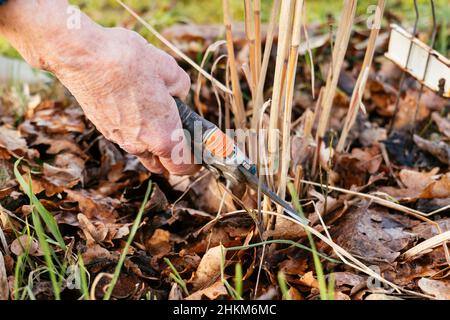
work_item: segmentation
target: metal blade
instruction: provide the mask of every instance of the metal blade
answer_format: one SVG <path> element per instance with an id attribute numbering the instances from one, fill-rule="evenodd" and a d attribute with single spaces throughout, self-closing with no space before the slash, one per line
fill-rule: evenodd
<path id="1" fill-rule="evenodd" d="M 275 193 L 268 188 L 264 183 L 261 183 L 260 188 L 262 193 L 267 196 L 276 203 L 281 206 L 288 215 L 302 224 L 308 225 L 309 221 L 299 216 L 297 212 L 289 203 L 282 199 Z M 246 178 L 248 183 L 254 190 L 258 190 L 259 181 L 257 176 L 252 174 L 245 169 L 241 166 L 239 166 L 239 170 Z"/>

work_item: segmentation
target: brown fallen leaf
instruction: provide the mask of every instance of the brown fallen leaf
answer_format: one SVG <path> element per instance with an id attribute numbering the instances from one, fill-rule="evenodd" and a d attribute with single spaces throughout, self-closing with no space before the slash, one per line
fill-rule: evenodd
<path id="1" fill-rule="evenodd" d="M 450 282 L 446 280 L 436 280 L 424 278 L 423 278 L 418 281 L 418 285 L 421 290 L 425 293 L 433 296 L 437 299 L 442 300 L 450 300 Z"/>
<path id="2" fill-rule="evenodd" d="M 450 172 L 445 175 L 444 175 L 438 180 L 431 183 L 424 189 L 420 195 L 421 198 L 429 199 L 434 198 L 445 198 L 450 197 Z"/>
<path id="3" fill-rule="evenodd" d="M 116 221 L 117 215 L 116 208 L 120 205 L 120 201 L 109 197 L 105 197 L 97 193 L 93 190 L 74 190 L 66 189 L 65 191 L 67 194 L 67 200 L 77 202 L 81 212 L 89 219 L 95 219 L 103 221 L 112 223 Z"/>
<path id="4" fill-rule="evenodd" d="M 439 232 L 436 226 L 431 224 L 427 222 L 423 222 L 412 228 L 413 233 L 417 234 L 418 237 L 426 240 L 431 238 L 439 234 Z M 450 218 L 446 218 L 438 220 L 434 221 L 440 226 L 442 232 L 450 231 Z"/>
<path id="5" fill-rule="evenodd" d="M 222 202 L 222 198 L 225 197 L 225 201 L 223 203 L 222 212 L 228 212 L 236 210 L 232 197 L 221 188 L 216 179 L 212 173 L 207 173 L 206 177 L 205 177 L 196 183 L 191 186 L 190 194 L 193 202 L 196 203 L 197 209 L 207 212 L 212 213 L 217 213 L 221 207 Z"/>
<path id="6" fill-rule="evenodd" d="M 314 288 L 318 289 L 319 288 L 319 284 L 317 280 L 314 276 L 312 271 L 311 271 L 305 274 L 300 278 L 299 283 L 305 286 L 310 288 Z"/>
<path id="7" fill-rule="evenodd" d="M 402 201 L 413 201 L 417 199 L 450 198 L 450 173 L 443 175 L 438 175 L 439 169 L 435 168 L 429 172 L 422 172 L 411 170 L 402 170 L 399 175 L 402 182 L 406 188 L 381 187 L 378 191 L 386 193 L 395 198 Z"/>
<path id="8" fill-rule="evenodd" d="M 170 232 L 160 229 L 156 229 L 152 236 L 145 242 L 145 246 L 148 252 L 154 256 L 158 257 L 162 257 L 168 254 L 172 250 L 172 246 L 170 243 Z"/>
<path id="9" fill-rule="evenodd" d="M 415 239 L 415 235 L 408 230 L 416 223 L 404 216 L 389 213 L 385 208 L 378 207 L 368 208 L 369 204 L 363 200 L 358 206 L 350 209 L 338 222 L 332 229 L 332 235 L 335 242 L 351 253 L 359 257 L 363 260 L 373 263 L 393 263 L 400 256 L 400 252 L 411 244 Z"/>
<path id="10" fill-rule="evenodd" d="M 99 222 L 91 222 L 86 216 L 82 214 L 78 214 L 78 219 L 80 228 L 84 233 L 87 241 L 87 245 L 90 246 L 95 243 L 99 243 L 105 240 L 108 233 L 108 231 L 106 227 L 103 223 Z"/>
<path id="11" fill-rule="evenodd" d="M 169 293 L 168 300 L 181 300 L 183 299 L 183 295 L 181 290 L 178 284 L 177 283 L 173 283 L 171 289 Z"/>
<path id="12" fill-rule="evenodd" d="M 15 254 L 17 256 L 19 256 L 24 253 L 27 253 L 32 256 L 42 256 L 43 254 L 42 250 L 40 249 L 39 242 L 35 239 L 27 235 L 23 235 L 13 241 L 10 247 L 11 252 Z"/>
<path id="13" fill-rule="evenodd" d="M 366 184 L 370 176 L 377 173 L 382 163 L 383 159 L 380 149 L 376 144 L 375 146 L 363 149 L 355 148 L 352 150 L 351 154 L 341 154 L 336 157 L 335 171 L 339 174 L 340 180 L 345 188 L 350 188 L 353 186 L 361 186 Z"/>
<path id="14" fill-rule="evenodd" d="M 365 300 L 404 300 L 404 299 L 394 296 L 392 296 L 380 293 L 373 293 L 375 294 L 371 294 L 366 297 Z"/>
<path id="15" fill-rule="evenodd" d="M 0 150 L 4 149 L 3 150 L 16 158 L 25 157 L 28 159 L 32 159 L 39 156 L 38 150 L 30 149 L 28 147 L 26 141 L 23 137 L 21 137 L 18 131 L 4 126 L 0 126 Z"/>
<path id="16" fill-rule="evenodd" d="M 296 288 L 292 287 L 290 287 L 288 291 L 288 293 L 292 300 L 298 300 L 296 301 L 305 300 L 303 296 Z"/>
<path id="17" fill-rule="evenodd" d="M 336 288 L 340 288 L 344 286 L 350 287 L 353 292 L 353 288 L 361 288 L 362 285 L 365 285 L 365 280 L 366 279 L 361 276 L 354 273 L 348 272 L 335 272 L 329 275 L 329 276 L 333 278 L 334 279 Z"/>
<path id="18" fill-rule="evenodd" d="M 438 174 L 440 168 L 435 168 L 428 172 L 423 172 L 412 170 L 404 169 L 398 174 L 401 180 L 405 187 L 412 190 L 421 191 L 427 186 L 434 181 L 434 177 Z"/>
<path id="19" fill-rule="evenodd" d="M 190 282 L 192 282 L 194 289 L 199 289 L 211 283 L 218 277 L 220 276 L 220 271 L 222 259 L 222 246 L 217 246 L 208 250 L 204 255 L 201 260 L 197 270 L 193 278 Z"/>
<path id="20" fill-rule="evenodd" d="M 279 264 L 279 270 L 283 272 L 283 274 L 288 275 L 303 275 L 308 269 L 308 261 L 306 258 L 304 259 L 288 257 L 289 258 L 283 261 Z"/>
<path id="21" fill-rule="evenodd" d="M 64 153 L 56 156 L 56 157 L 52 165 L 45 163 L 44 166 L 44 176 L 46 180 L 59 187 L 71 188 L 78 184 L 83 178 L 83 173 L 85 166 L 85 161 L 81 158 L 71 153 Z"/>
<path id="22" fill-rule="evenodd" d="M 61 135 L 55 135 L 51 136 L 51 137 L 44 133 L 38 133 L 36 138 L 31 145 L 33 146 L 44 145 L 49 147 L 45 151 L 45 153 L 51 155 L 57 155 L 63 153 L 71 153 L 76 155 L 87 161 L 88 157 L 76 142 L 75 138 L 71 136 Z"/>
<path id="23" fill-rule="evenodd" d="M 334 293 L 334 300 L 339 301 L 346 301 L 353 300 L 348 295 L 342 292 L 338 291 L 337 291 L 335 292 Z"/>
<path id="24" fill-rule="evenodd" d="M 228 291 L 220 279 L 219 281 L 216 282 L 211 286 L 205 289 L 201 290 L 198 291 L 185 298 L 185 300 L 202 300 L 203 296 L 211 300 L 215 300 L 222 296 L 224 296 L 228 295 Z"/>
<path id="25" fill-rule="evenodd" d="M 395 119 L 394 127 L 397 129 L 403 129 L 412 128 L 415 122 L 417 101 L 417 92 L 412 89 L 408 89 L 400 100 L 399 109 Z M 443 109 L 447 103 L 445 99 L 435 94 L 432 90 L 426 89 L 423 93 L 418 110 L 416 120 L 420 122 L 428 118 L 432 111 L 439 111 Z M 390 106 L 392 110 L 395 105 L 395 99 Z"/>
<path id="26" fill-rule="evenodd" d="M 449 144 L 442 141 L 436 142 L 429 141 L 424 139 L 417 135 L 414 135 L 413 139 L 415 143 L 420 149 L 429 153 L 435 157 L 444 164 L 450 165 L 450 148 Z"/>
<path id="27" fill-rule="evenodd" d="M 387 131 L 385 128 L 377 127 L 379 126 L 374 126 L 370 123 L 368 123 L 366 128 L 362 131 L 359 137 L 359 140 L 361 144 L 365 147 L 370 147 L 379 143 L 387 139 Z"/>
<path id="28" fill-rule="evenodd" d="M 116 239 L 120 239 L 128 235 L 130 231 L 130 227 L 131 223 L 127 224 L 123 224 L 104 222 L 100 220 L 93 220 L 88 218 L 82 214 L 78 214 L 78 220 L 80 229 L 82 230 L 86 238 L 88 245 L 92 245 L 94 243 L 107 243 L 112 244 L 112 240 Z"/>
<path id="29" fill-rule="evenodd" d="M 269 229 L 264 232 L 264 237 L 273 237 L 274 239 L 278 239 L 297 240 L 305 236 L 306 236 L 305 230 L 299 225 L 286 219 L 277 219 L 273 230 Z"/>
<path id="30" fill-rule="evenodd" d="M 35 108 L 33 113 L 28 120 L 42 131 L 43 128 L 46 133 L 51 134 L 83 133 L 86 129 L 86 126 L 84 122 L 84 115 L 82 110 L 78 105 L 74 104 L 67 106 L 61 103 L 49 100 L 44 100 L 39 106 Z"/>
<path id="31" fill-rule="evenodd" d="M 98 260 L 103 259 L 110 260 L 112 259 L 112 255 L 109 251 L 98 244 L 93 244 L 88 246 L 86 250 L 82 255 L 83 261 L 86 265 L 88 265 Z"/>
<path id="32" fill-rule="evenodd" d="M 44 191 L 46 196 L 51 197 L 55 195 L 64 191 L 64 189 L 65 188 L 56 186 L 40 176 L 33 176 L 31 180 L 31 184 L 32 190 L 34 194 L 39 194 Z M 30 184 L 29 178 L 29 174 L 23 174 L 22 176 L 25 181 L 29 184 Z M 20 188 L 23 192 L 21 185 Z"/>

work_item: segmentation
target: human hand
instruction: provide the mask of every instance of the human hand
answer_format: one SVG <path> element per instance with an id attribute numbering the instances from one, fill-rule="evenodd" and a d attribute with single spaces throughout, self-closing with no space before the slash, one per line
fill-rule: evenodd
<path id="1" fill-rule="evenodd" d="M 173 174 L 182 175 L 192 173 L 198 168 L 191 164 L 176 164 L 171 158 L 172 149 L 181 142 L 171 140 L 171 134 L 182 127 L 175 101 L 172 97 L 185 98 L 190 88 L 190 80 L 188 76 L 169 55 L 151 45 L 137 33 L 121 28 L 103 28 L 81 13 L 79 28 L 72 29 L 67 26 L 67 0 L 61 0 L 56 2 L 48 0 L 40 1 L 16 0 L 0 8 L 4 11 L 0 17 L 0 34 L 6 36 L 27 61 L 35 67 L 52 72 L 64 84 L 80 103 L 86 115 L 106 138 L 116 143 L 126 151 L 137 156 L 150 171 L 157 173 L 168 171 Z"/>
<path id="2" fill-rule="evenodd" d="M 89 54 L 81 53 L 80 57 L 73 57 L 71 63 L 49 64 L 47 68 L 54 72 L 76 98 L 84 110 L 86 115 L 106 138 L 116 143 L 128 153 L 138 156 L 142 163 L 152 172 L 159 173 L 166 171 L 178 175 L 192 174 L 197 170 L 197 166 L 186 164 L 176 164 L 171 158 L 172 148 L 180 142 L 171 140 L 172 131 L 182 128 L 177 108 L 173 97 L 185 98 L 190 88 L 190 77 L 180 68 L 172 57 L 151 45 L 137 33 L 121 28 L 102 29 L 105 34 L 95 44 L 95 49 Z"/>

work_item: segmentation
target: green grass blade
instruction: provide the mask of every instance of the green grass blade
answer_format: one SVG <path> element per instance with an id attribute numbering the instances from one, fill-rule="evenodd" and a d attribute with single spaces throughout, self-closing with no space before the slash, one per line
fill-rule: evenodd
<path id="1" fill-rule="evenodd" d="M 238 246 L 225 248 L 226 251 L 229 251 L 244 250 L 252 248 L 266 245 L 271 244 L 282 244 L 291 245 L 304 250 L 314 253 L 314 252 L 319 256 L 333 263 L 337 263 L 338 264 L 342 262 L 337 260 L 336 260 L 318 252 L 314 248 L 314 250 L 308 247 L 291 240 L 267 240 L 267 241 L 251 244 L 244 246 Z"/>
<path id="2" fill-rule="evenodd" d="M 148 187 L 142 204 L 136 218 L 134 222 L 127 241 L 125 247 L 124 247 L 121 255 L 110 283 L 104 296 L 104 300 L 109 300 L 111 297 L 114 288 L 118 280 L 124 262 L 129 249 L 138 229 L 141 222 L 145 207 L 148 201 L 152 188 L 152 183 L 153 182 L 149 181 Z"/>
<path id="3" fill-rule="evenodd" d="M 38 239 L 39 243 L 44 255 L 44 258 L 46 262 L 47 268 L 52 285 L 55 297 L 56 300 L 60 300 L 60 287 L 59 283 L 57 279 L 57 274 L 56 269 L 53 262 L 52 255 L 52 250 L 46 240 L 46 237 L 44 229 L 40 220 L 39 214 L 33 208 L 32 217 L 33 223 Z"/>
<path id="4" fill-rule="evenodd" d="M 234 281 L 235 283 L 235 290 L 238 296 L 242 297 L 243 291 L 243 280 L 242 267 L 240 263 L 237 263 L 235 267 L 235 277 Z"/>
<path id="5" fill-rule="evenodd" d="M 220 245 L 221 251 L 221 261 L 220 266 L 221 276 L 221 280 L 224 285 L 228 291 L 233 300 L 242 300 L 242 298 L 236 291 L 229 283 L 226 279 L 225 276 L 225 264 L 227 248 L 225 248 L 222 244 Z"/>
<path id="6" fill-rule="evenodd" d="M 80 286 L 81 286 L 80 290 L 82 294 L 82 299 L 86 300 L 90 300 L 89 289 L 89 287 L 87 277 L 87 271 L 85 267 L 83 259 L 81 255 L 82 254 L 78 254 L 78 266 L 80 274 Z"/>
<path id="7" fill-rule="evenodd" d="M 185 281 L 182 278 L 177 270 L 168 258 L 164 258 L 164 260 L 168 266 L 169 266 L 172 271 L 172 272 L 170 275 L 171 278 L 182 288 L 183 292 L 187 295 L 189 295 Z"/>
<path id="8" fill-rule="evenodd" d="M 66 248 L 63 238 L 60 232 L 56 221 L 51 213 L 47 210 L 33 193 L 30 185 L 31 183 L 31 176 L 29 180 L 30 184 L 27 183 L 23 178 L 18 169 L 18 166 L 21 160 L 20 159 L 15 162 L 14 167 L 14 172 L 16 179 L 19 183 L 22 188 L 30 199 L 30 204 L 35 207 L 45 224 L 52 234 L 62 249 L 65 250 Z"/>
<path id="9" fill-rule="evenodd" d="M 23 279 L 23 266 L 24 254 L 20 254 L 22 255 L 19 255 L 16 263 L 14 274 L 14 300 L 19 300 L 19 293 Z"/>
<path id="10" fill-rule="evenodd" d="M 283 272 L 279 271 L 277 276 L 279 285 L 282 295 L 283 300 L 292 300 L 291 296 L 290 295 L 287 283 L 284 275 Z"/>
<path id="11" fill-rule="evenodd" d="M 328 300 L 329 296 L 325 277 L 324 275 L 323 268 L 318 252 L 317 252 L 314 240 L 310 232 L 305 229 L 311 247 L 311 251 L 313 255 L 313 259 L 319 286 L 321 300 Z M 291 195 L 293 204 L 295 208 L 300 214 L 304 219 L 304 215 L 299 199 L 298 194 L 292 182 L 288 183 L 288 189 Z"/>

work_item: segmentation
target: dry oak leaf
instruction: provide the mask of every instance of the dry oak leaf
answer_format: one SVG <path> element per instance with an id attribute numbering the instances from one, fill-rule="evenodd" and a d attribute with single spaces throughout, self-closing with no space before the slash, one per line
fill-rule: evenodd
<path id="1" fill-rule="evenodd" d="M 115 222 L 118 215 L 117 214 L 116 209 L 120 204 L 119 200 L 97 194 L 93 191 L 85 190 L 74 190 L 66 189 L 65 191 L 67 194 L 67 200 L 77 202 L 80 210 L 88 219 L 95 219 L 111 223 Z"/>
<path id="2" fill-rule="evenodd" d="M 30 159 L 40 156 L 37 150 L 32 149 L 28 149 L 26 140 L 22 137 L 20 135 L 18 131 L 13 129 L 8 128 L 4 126 L 0 126 L 0 151 L 2 149 L 11 155 L 18 158 L 23 157 Z"/>
<path id="3" fill-rule="evenodd" d="M 299 283 L 307 287 L 312 288 L 319 288 L 319 284 L 317 280 L 314 276 L 312 271 L 311 271 L 307 273 L 300 278 Z"/>
<path id="4" fill-rule="evenodd" d="M 450 281 L 438 280 L 429 279 L 425 278 L 423 278 L 418 281 L 418 285 L 421 290 L 425 293 L 431 295 L 433 295 L 436 299 L 443 300 L 450 300 Z"/>
<path id="5" fill-rule="evenodd" d="M 211 300 L 214 300 L 222 296 L 228 295 L 228 291 L 220 279 L 219 281 L 216 282 L 211 286 L 207 288 L 196 292 L 185 298 L 187 299 L 184 300 L 200 300 L 204 297 L 206 297 Z"/>
<path id="6" fill-rule="evenodd" d="M 400 189 L 389 187 L 383 187 L 379 190 L 386 193 L 395 198 L 406 201 L 413 201 L 417 199 L 447 198 L 450 197 L 450 173 L 443 175 L 438 175 L 439 169 L 435 168 L 429 172 L 422 172 L 403 169 L 399 175 L 402 182 L 406 188 Z"/>
<path id="7" fill-rule="evenodd" d="M 353 149 L 351 154 L 342 154 L 337 156 L 335 170 L 339 175 L 344 184 L 344 188 L 350 188 L 353 186 L 361 186 L 367 183 L 370 176 L 376 174 L 379 170 L 383 160 L 379 146 L 375 146 L 363 149 L 355 148 Z"/>
<path id="8" fill-rule="evenodd" d="M 349 210 L 332 229 L 332 236 L 336 243 L 340 245 L 351 253 L 361 257 L 361 259 L 375 264 L 382 262 L 393 263 L 398 257 L 401 251 L 410 245 L 415 239 L 415 235 L 407 230 L 413 226 L 413 222 L 410 219 L 403 216 L 389 213 L 386 209 L 380 207 L 368 208 L 368 202 L 364 201 L 357 207 L 351 208 Z"/>
<path id="9" fill-rule="evenodd" d="M 32 190 L 34 194 L 38 194 L 44 191 L 47 197 L 51 197 L 55 195 L 64 191 L 64 188 L 62 187 L 55 186 L 55 185 L 40 177 L 33 176 L 31 180 L 31 184 Z M 29 176 L 30 175 L 26 174 L 21 175 L 28 185 L 29 183 Z M 20 189 L 23 190 L 21 186 L 20 185 Z"/>
<path id="10" fill-rule="evenodd" d="M 193 201 L 197 207 L 196 209 L 211 213 L 217 213 L 220 209 L 223 202 L 223 206 L 222 210 L 225 212 L 230 212 L 236 210 L 232 197 L 222 189 L 216 179 L 212 173 L 207 173 L 205 177 L 195 183 L 191 187 L 190 193 Z M 222 202 L 223 197 L 225 197 L 225 201 Z"/>
<path id="11" fill-rule="evenodd" d="M 45 163 L 44 166 L 44 176 L 46 180 L 59 187 L 71 188 L 78 184 L 82 180 L 83 176 L 83 172 L 85 168 L 85 161 L 78 156 L 71 153 L 64 153 L 56 156 L 54 163 L 52 165 Z"/>
<path id="12" fill-rule="evenodd" d="M 289 220 L 285 219 L 277 219 L 273 230 L 266 230 L 264 233 L 264 237 L 272 237 L 276 239 L 280 239 L 297 240 L 306 235 L 304 228 L 300 225 Z"/>
<path id="13" fill-rule="evenodd" d="M 120 239 L 124 237 L 129 234 L 129 228 L 131 224 L 120 224 L 104 222 L 97 220 L 92 220 L 88 219 L 85 215 L 79 213 L 78 218 L 79 225 L 86 237 L 89 246 L 95 242 L 100 243 L 104 242 L 108 243 L 112 243 L 112 240 L 116 239 Z"/>
<path id="14" fill-rule="evenodd" d="M 206 252 L 202 258 L 193 278 L 191 281 L 195 290 L 205 286 L 209 284 L 213 281 L 220 275 L 220 271 L 222 259 L 222 246 L 217 246 L 212 248 L 211 248 Z"/>
<path id="15" fill-rule="evenodd" d="M 151 238 L 147 240 L 145 244 L 146 248 L 153 256 L 162 257 L 166 255 L 171 251 L 172 247 L 170 243 L 170 232 L 160 229 L 156 229 Z"/>
<path id="16" fill-rule="evenodd" d="M 15 254 L 17 256 L 19 256 L 24 253 L 27 253 L 32 256 L 41 256 L 44 254 L 43 253 L 39 246 L 39 242 L 35 239 L 27 235 L 23 235 L 13 241 L 10 247 L 11 252 Z"/>

